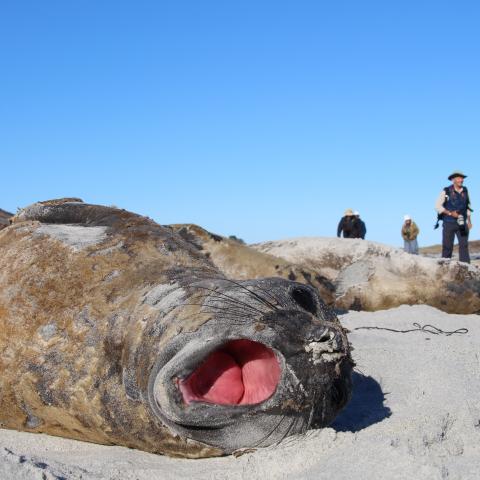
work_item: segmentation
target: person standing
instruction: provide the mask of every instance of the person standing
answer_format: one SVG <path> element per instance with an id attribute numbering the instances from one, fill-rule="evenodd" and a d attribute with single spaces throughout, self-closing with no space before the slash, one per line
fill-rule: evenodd
<path id="1" fill-rule="evenodd" d="M 448 178 L 452 183 L 450 186 L 444 188 L 438 197 L 435 208 L 439 215 L 439 219 L 443 220 L 442 247 L 442 258 L 452 258 L 454 239 L 457 236 L 459 247 L 459 260 L 462 262 L 470 263 L 470 259 L 468 245 L 468 240 L 469 232 L 472 228 L 471 217 L 472 210 L 470 204 L 468 190 L 463 184 L 466 177 L 462 172 L 457 170 L 452 173 Z"/>
<path id="2" fill-rule="evenodd" d="M 360 217 L 360 213 L 357 211 L 355 211 L 354 214 L 356 221 L 356 237 L 354 238 L 358 238 L 365 239 L 366 233 L 366 226 L 362 219 Z"/>
<path id="3" fill-rule="evenodd" d="M 417 237 L 419 233 L 419 228 L 409 215 L 404 215 L 404 222 L 401 230 L 401 234 L 403 238 L 404 242 L 404 251 L 411 254 L 418 254 L 418 244 Z"/>
<path id="4" fill-rule="evenodd" d="M 347 209 L 344 214 L 339 223 L 337 229 L 337 237 L 340 237 L 342 233 L 344 238 L 354 238 L 355 232 L 355 218 L 352 209 Z"/>

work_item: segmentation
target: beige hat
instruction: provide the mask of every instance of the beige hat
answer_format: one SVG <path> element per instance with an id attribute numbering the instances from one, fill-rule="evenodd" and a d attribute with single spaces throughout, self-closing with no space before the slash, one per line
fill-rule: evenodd
<path id="1" fill-rule="evenodd" d="M 451 180 L 456 177 L 461 177 L 465 178 L 468 176 L 459 171 L 460 170 L 456 170 L 449 175 L 448 180 Z"/>
<path id="2" fill-rule="evenodd" d="M 346 209 L 344 215 L 345 216 L 353 216 L 354 214 L 352 209 Z"/>

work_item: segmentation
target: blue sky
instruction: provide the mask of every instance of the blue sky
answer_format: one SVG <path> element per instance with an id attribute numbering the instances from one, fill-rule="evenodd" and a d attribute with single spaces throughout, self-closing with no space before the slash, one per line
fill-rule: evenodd
<path id="1" fill-rule="evenodd" d="M 112 204 L 152 217 L 160 223 L 196 223 L 219 234 L 234 234 L 250 242 L 298 236 L 335 236 L 337 222 L 346 208 L 359 209 L 368 226 L 367 238 L 399 246 L 402 215 L 409 212 L 421 226 L 420 244 L 440 243 L 440 232 L 432 229 L 435 218 L 433 205 L 451 170 L 464 169 L 474 206 L 480 209 L 480 2 L 470 1 L 236 1 L 18 1 L 0 3 L 0 157 L 2 177 L 0 208 L 13 211 L 34 201 L 76 195 L 91 203 Z M 472 238 L 479 238 L 480 215 L 475 211 Z"/>

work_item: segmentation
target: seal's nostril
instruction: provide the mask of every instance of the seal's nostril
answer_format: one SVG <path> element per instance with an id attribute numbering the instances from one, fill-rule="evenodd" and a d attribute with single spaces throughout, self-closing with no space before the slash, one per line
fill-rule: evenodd
<path id="1" fill-rule="evenodd" d="M 320 336 L 320 337 L 318 340 L 318 341 L 323 342 L 327 342 L 333 340 L 335 335 L 334 334 L 334 333 L 328 330 L 325 330 Z"/>
<path id="2" fill-rule="evenodd" d="M 313 293 L 309 289 L 300 287 L 299 286 L 293 288 L 290 293 L 293 300 L 302 308 L 315 316 L 317 313 L 317 303 Z"/>
<path id="3" fill-rule="evenodd" d="M 329 328 L 323 328 L 321 329 L 317 329 L 313 332 L 309 338 L 310 340 L 314 340 L 315 342 L 324 343 L 330 343 L 334 342 L 336 336 L 334 331 Z"/>

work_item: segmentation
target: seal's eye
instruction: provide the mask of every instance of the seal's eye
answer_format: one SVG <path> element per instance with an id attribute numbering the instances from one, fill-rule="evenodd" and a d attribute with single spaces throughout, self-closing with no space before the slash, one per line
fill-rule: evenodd
<path id="1" fill-rule="evenodd" d="M 244 405 L 261 403 L 270 397 L 275 391 L 280 379 L 280 366 L 274 352 L 264 345 L 247 339 L 240 339 L 231 341 L 211 353 L 207 357 L 187 379 L 177 381 L 185 403 L 202 402 L 226 405 Z"/>
<path id="2" fill-rule="evenodd" d="M 298 286 L 291 290 L 290 294 L 293 300 L 302 308 L 308 312 L 314 315 L 318 314 L 317 313 L 317 303 L 313 293 L 309 289 Z"/>

